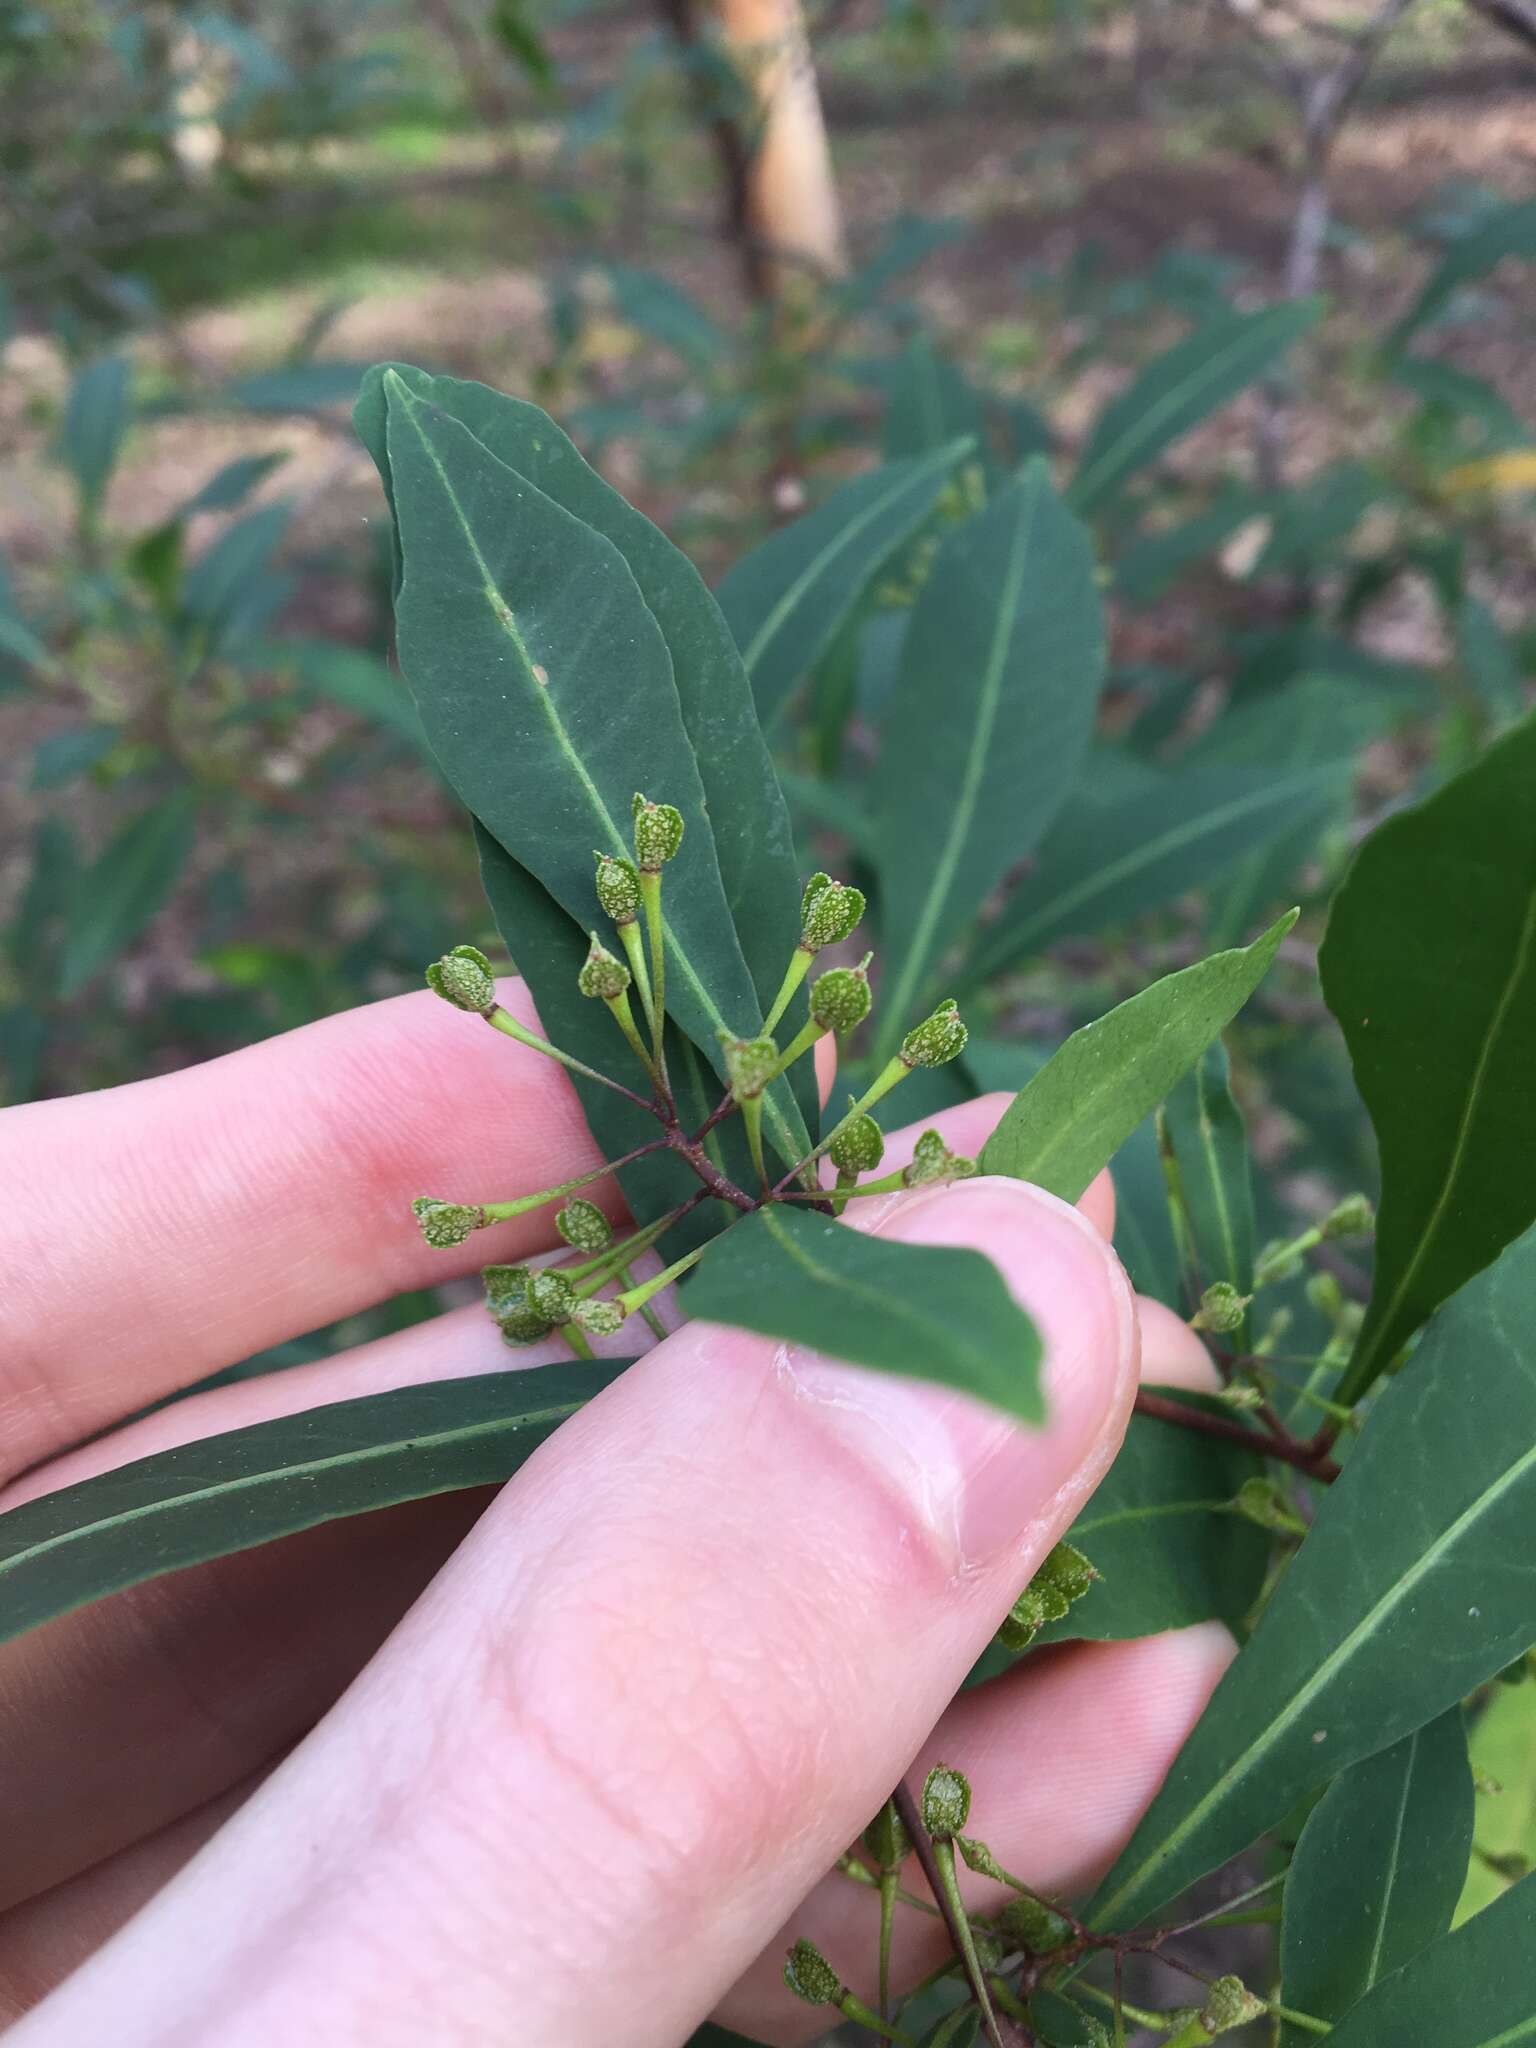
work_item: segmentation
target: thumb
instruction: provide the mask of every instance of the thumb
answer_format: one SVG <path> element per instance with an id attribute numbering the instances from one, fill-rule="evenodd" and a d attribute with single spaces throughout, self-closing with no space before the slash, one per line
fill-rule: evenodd
<path id="1" fill-rule="evenodd" d="M 696 1321 L 657 1347 L 548 1442 L 492 1507 L 410 1616 L 321 1726 L 157 1900 L 19 2028 L 17 2044 L 73 2043 L 107 2031 L 125 2048 L 325 2042 L 327 2048 L 517 2038 L 523 2048 L 677 2048 L 880 1805 L 1026 1580 L 1114 1455 L 1135 1391 L 1138 1331 L 1129 1283 L 1097 1232 L 1069 1206 L 1015 1181 L 980 1179 L 899 1199 L 874 1224 L 888 1238 L 982 1248 L 1041 1328 L 1049 1421 L 1033 1433 L 940 1388 L 897 1381 Z"/>

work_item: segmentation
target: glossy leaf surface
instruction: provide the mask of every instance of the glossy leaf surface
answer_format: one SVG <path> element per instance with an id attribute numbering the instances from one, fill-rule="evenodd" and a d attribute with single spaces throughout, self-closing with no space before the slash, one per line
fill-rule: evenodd
<path id="1" fill-rule="evenodd" d="M 1333 2048 L 1491 2048 L 1510 2048 L 1536 2041 L 1536 1878 L 1527 1878 L 1480 1914 L 1434 1944 L 1366 1997 L 1328 2038 Z"/>
<path id="2" fill-rule="evenodd" d="M 982 1169 L 1030 1181 L 1074 1202 L 1137 1126 L 1169 1092 L 1231 1020 L 1259 984 L 1296 915 L 1293 911 L 1247 948 L 1221 953 L 1165 978 L 1071 1036 L 1014 1100 L 981 1154 Z"/>
<path id="3" fill-rule="evenodd" d="M 1529 1333 L 1536 1314 L 1536 1233 L 1531 1233 L 1447 1305 L 1409 1367 L 1387 1388 L 1256 1628 L 1171 1768 L 1165 1784 L 1092 1904 L 1096 1924 L 1130 1925 L 1247 1845 L 1322 1782 L 1444 1713 L 1526 1648 L 1531 1636 L 1531 1586 L 1536 1569 L 1536 1361 Z"/>
<path id="4" fill-rule="evenodd" d="M 1039 1380 L 1041 1348 L 1037 1331 L 989 1260 L 976 1252 L 883 1240 L 817 1214 L 782 1205 L 746 1216 L 715 1244 L 683 1294 L 690 1315 L 796 1343 L 848 1362 L 955 1387 L 1030 1423 L 1044 1419 Z"/>
<path id="5" fill-rule="evenodd" d="M 1324 996 L 1345 1033 L 1358 1087 L 1377 1133 L 1382 1180 L 1373 1297 L 1339 1398 L 1357 1398 L 1439 1305 L 1536 1219 L 1536 1091 L 1531 1082 L 1531 1049 L 1536 1043 L 1536 719 L 1533 714 L 1493 744 L 1472 766 L 1422 803 L 1391 817 L 1363 844 L 1334 902 L 1319 960 Z"/>
<path id="6" fill-rule="evenodd" d="M 323 1522 L 426 1496 L 504 1481 L 557 1426 L 625 1369 L 627 1362 L 604 1359 L 404 1387 L 287 1416 L 168 1450 L 26 1503 L 0 1517 L 0 1641 L 86 1603 L 188 1565 L 253 1547 Z"/>

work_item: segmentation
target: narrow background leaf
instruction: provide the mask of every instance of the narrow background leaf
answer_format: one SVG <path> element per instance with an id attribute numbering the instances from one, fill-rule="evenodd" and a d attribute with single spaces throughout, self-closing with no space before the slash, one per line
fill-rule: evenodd
<path id="1" fill-rule="evenodd" d="M 66 998 L 74 995 L 136 939 L 170 897 L 191 853 L 194 839 L 194 800 L 186 792 L 165 797 L 125 825 L 76 882 L 69 913 L 60 980 L 60 994 Z"/>
<path id="2" fill-rule="evenodd" d="M 1513 2048 L 1536 2039 L 1536 1879 L 1527 1878 L 1455 1932 L 1443 1937 L 1363 2000 L 1328 2038 L 1332 2048 L 1468 2048 Z"/>

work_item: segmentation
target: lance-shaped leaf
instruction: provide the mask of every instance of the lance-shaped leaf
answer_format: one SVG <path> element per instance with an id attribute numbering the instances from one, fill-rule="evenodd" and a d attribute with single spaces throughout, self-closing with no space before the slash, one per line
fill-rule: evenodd
<path id="1" fill-rule="evenodd" d="M 739 654 L 718 606 L 690 560 L 652 523 L 588 465 L 565 434 L 541 409 L 478 383 L 428 374 L 408 366 L 391 364 L 368 373 L 355 412 L 356 426 L 378 465 L 393 509 L 393 491 L 385 442 L 386 372 L 463 423 L 495 457 L 619 549 L 667 645 L 682 718 L 703 786 L 720 873 L 741 946 L 763 1005 L 771 1001 L 797 939 L 800 883 L 790 823 Z M 814 1085 L 801 1102 L 808 1118 L 815 1118 Z M 803 1019 L 799 1010 L 791 1013 L 791 1029 Z"/>
<path id="2" fill-rule="evenodd" d="M 1322 310 L 1319 300 L 1299 300 L 1249 313 L 1230 312 L 1218 315 L 1147 366 L 1102 412 L 1092 428 L 1068 496 L 1075 509 L 1085 514 L 1097 511 L 1134 473 L 1150 464 L 1173 442 L 1273 368 L 1293 342 L 1316 323 Z"/>
<path id="3" fill-rule="evenodd" d="M 1161 1125 L 1161 1139 L 1172 1159 L 1189 1238 L 1193 1285 L 1197 1294 L 1215 1282 L 1225 1282 L 1243 1297 L 1252 1294 L 1254 1269 L 1254 1207 L 1246 1128 L 1231 1091 L 1228 1056 L 1219 1042 L 1211 1046 L 1167 1098 Z M 1232 1333 L 1232 1349 L 1247 1349 L 1246 1322 Z"/>
<path id="4" fill-rule="evenodd" d="M 80 1606 L 174 1570 L 269 1542 L 321 1523 L 430 1495 L 505 1481 L 553 1430 L 625 1369 L 628 1362 L 602 1359 L 404 1387 L 313 1409 L 167 1450 L 25 1503 L 0 1517 L 0 1641 Z"/>
<path id="5" fill-rule="evenodd" d="M 1313 836 L 1347 786 L 1347 771 L 1316 765 L 1278 774 L 1260 769 L 1200 768 L 1153 776 L 1150 786 L 1131 795 L 1101 791 L 1087 781 L 1041 844 L 1030 875 L 1013 893 L 1002 915 L 986 931 L 961 972 L 966 983 L 983 981 L 1063 938 L 1095 934 L 1156 909 L 1192 890 L 1227 881 L 1234 863 L 1259 855 L 1283 836 Z"/>
<path id="6" fill-rule="evenodd" d="M 767 727 L 798 684 L 820 660 L 892 558 L 924 526 L 958 461 L 970 451 L 970 442 L 959 441 L 926 455 L 886 465 L 840 488 L 818 508 L 771 537 L 737 563 L 718 588 L 718 598 L 751 679 L 762 723 Z"/>
<path id="7" fill-rule="evenodd" d="M 1091 738 L 1104 661 L 1103 621 L 1089 536 L 1054 494 L 1044 461 L 1036 459 L 978 515 L 948 535 L 919 596 L 904 643 L 900 676 L 887 715 L 871 794 L 881 846 L 882 926 L 893 973 L 882 996 L 880 1051 L 892 1050 L 943 949 L 970 923 L 987 894 L 1049 826 L 1075 781 Z"/>
<path id="8" fill-rule="evenodd" d="M 1130 1640 L 1218 1618 L 1236 1630 L 1261 1590 L 1270 1546 L 1264 1531 L 1229 1512 L 1241 1484 L 1264 1469 L 1258 1454 L 1154 1417 L 1135 1414 L 1113 1464 L 1067 1536 L 1101 1574 L 1063 1619 L 1043 1627 L 1032 1646 L 1067 1640 Z M 1021 1655 L 994 1644 L 973 1670 L 969 1683 L 981 1682 L 1010 1667 Z M 1216 1414 L 1229 1413 L 1213 1401 L 1176 1389 L 1169 1397 Z"/>
<path id="9" fill-rule="evenodd" d="M 1390 333 L 1386 348 L 1396 351 L 1424 325 L 1439 315 L 1463 287 L 1488 273 L 1509 257 L 1536 258 L 1536 201 L 1516 201 L 1494 208 L 1479 226 L 1455 239 L 1417 298 Z"/>
<path id="10" fill-rule="evenodd" d="M 883 431 L 884 453 L 890 461 L 924 454 L 966 438 L 980 451 L 985 447 L 986 421 L 981 397 L 960 369 L 936 351 L 926 337 L 916 338 L 897 361 L 887 392 Z"/>
<path id="11" fill-rule="evenodd" d="M 1298 913 L 1291 911 L 1248 947 L 1220 953 L 1163 979 L 1069 1037 L 1011 1105 L 981 1153 L 981 1169 L 1033 1182 L 1074 1202 L 1146 1115 L 1164 1098 L 1238 1012 L 1263 977 Z"/>
<path id="12" fill-rule="evenodd" d="M 1529 1877 L 1454 1932 L 1443 1937 L 1374 1989 L 1328 2037 L 1330 2048 L 1465 2048 L 1513 2048 L 1536 2041 L 1536 1878 Z"/>
<path id="13" fill-rule="evenodd" d="M 1449 1925 L 1463 1885 L 1472 1843 L 1473 1791 L 1463 1716 L 1459 1705 L 1390 1748 L 1351 1767 L 1334 1781 L 1306 1822 L 1287 1876 L 1281 1944 L 1282 2003 L 1318 2018 L 1337 2022 L 1371 1989 L 1439 1937 Z M 1282 2032 L 1282 2048 L 1303 2048 L 1311 2033 L 1291 2024 Z"/>
<path id="14" fill-rule="evenodd" d="M 592 849 L 624 856 L 630 851 L 630 797 L 636 788 L 678 807 L 691 828 L 667 874 L 665 919 L 669 938 L 668 1009 L 712 1063 L 719 1061 L 718 1033 L 752 1028 L 761 1013 L 725 896 L 694 753 L 683 724 L 667 646 L 621 554 L 611 543 L 502 464 L 459 422 L 386 373 L 388 461 L 404 568 L 396 608 L 401 657 L 433 749 L 460 798 L 502 845 L 578 923 L 592 917 Z M 799 1135 L 781 1090 L 768 1113 L 777 1148 L 796 1156 Z"/>
<path id="15" fill-rule="evenodd" d="M 1471 767 L 1422 803 L 1390 818 L 1363 844 L 1333 905 L 1319 961 L 1325 1000 L 1341 1024 L 1380 1149 L 1382 1186 L 1373 1292 L 1355 1352 L 1337 1397 L 1348 1403 L 1362 1394 L 1436 1307 L 1536 1219 L 1536 1089 L 1530 1080 L 1536 1033 L 1536 714 L 1492 745 Z"/>
<path id="16" fill-rule="evenodd" d="M 690 1315 L 797 1343 L 851 1363 L 951 1386 L 995 1405 L 1025 1422 L 1038 1423 L 1045 1415 L 1039 1386 L 1040 1342 L 1037 1331 L 990 1261 L 977 1252 L 883 1240 L 822 1216 L 781 1204 L 745 1217 L 714 1244 L 683 1296 Z"/>
<path id="17" fill-rule="evenodd" d="M 1324 1781 L 1445 1712 L 1526 1648 L 1532 1633 L 1531 1588 L 1536 1560 L 1536 1358 L 1529 1336 L 1536 1309 L 1536 1233 L 1529 1233 L 1447 1305 L 1410 1366 L 1386 1390 L 1246 1646 L 1232 1665 L 1092 1906 L 1095 1925 L 1125 1926 L 1141 1919 L 1248 1844 Z"/>
<path id="18" fill-rule="evenodd" d="M 161 799 L 124 826 L 78 880 L 71 903 L 61 965 L 60 994 L 67 998 L 75 994 L 137 938 L 164 905 L 181 876 L 194 842 L 194 802 L 186 792 L 179 791 Z"/>

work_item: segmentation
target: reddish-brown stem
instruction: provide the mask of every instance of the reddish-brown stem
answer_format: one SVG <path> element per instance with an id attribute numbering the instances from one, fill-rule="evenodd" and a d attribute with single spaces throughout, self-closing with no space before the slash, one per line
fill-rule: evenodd
<path id="1" fill-rule="evenodd" d="M 957 1924 L 934 1852 L 932 1841 L 924 1824 L 917 1800 L 903 1780 L 892 1794 L 897 1813 L 908 1836 L 933 1896 L 944 1920 L 957 1958 L 966 1963 L 966 1945 L 961 1927 Z M 973 1995 L 982 2011 L 991 2021 L 986 2031 L 992 2048 L 1003 2048 L 991 2010 L 985 1979 L 974 1979 L 967 1963 L 966 1974 Z"/>
<path id="2" fill-rule="evenodd" d="M 665 1142 L 687 1162 L 708 1191 L 744 1213 L 754 1211 L 760 1204 L 717 1169 L 707 1156 L 702 1145 L 685 1134 L 674 1122 L 667 1131 Z"/>
<path id="3" fill-rule="evenodd" d="M 1261 1432 L 1233 1418 L 1214 1415 L 1182 1402 L 1142 1389 L 1135 1398 L 1136 1412 L 1241 1446 L 1256 1453 L 1285 1463 L 1326 1484 L 1338 1477 L 1341 1468 L 1328 1454 L 1327 1444 L 1319 1448 L 1316 1440 L 1300 1441 L 1287 1433 Z"/>

